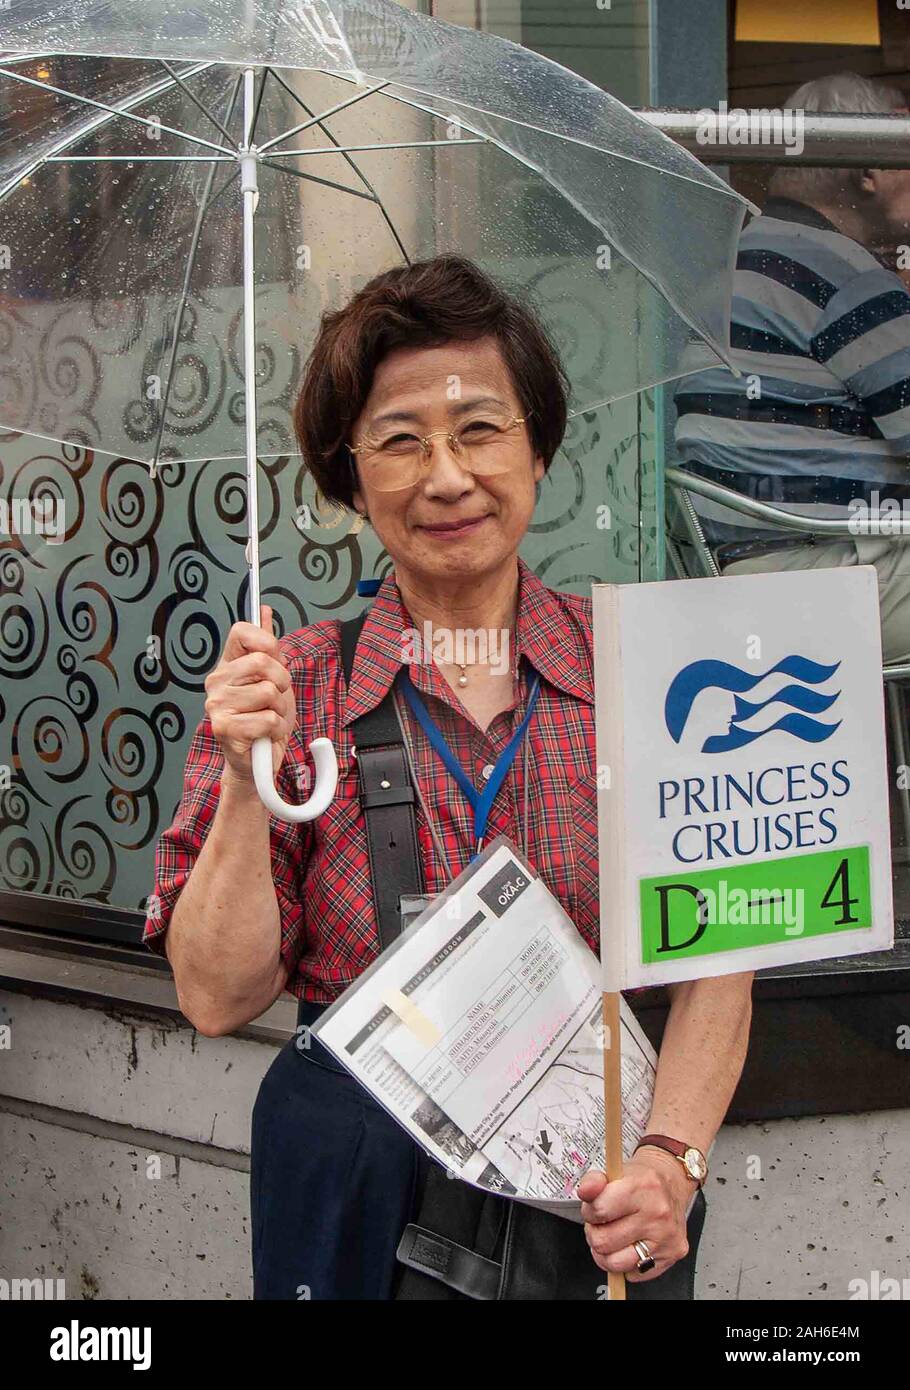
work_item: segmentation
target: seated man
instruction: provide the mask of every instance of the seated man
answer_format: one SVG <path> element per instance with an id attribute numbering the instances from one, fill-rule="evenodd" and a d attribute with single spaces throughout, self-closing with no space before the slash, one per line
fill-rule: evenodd
<path id="1" fill-rule="evenodd" d="M 699 369 L 678 384 L 676 440 L 682 467 L 749 497 L 806 515 L 851 519 L 891 498 L 908 504 L 903 515 L 910 520 L 910 291 L 867 247 L 910 243 L 910 170 L 782 167 L 775 169 L 765 210 L 742 233 L 733 286 L 731 344 L 741 377 L 710 363 L 706 348 L 691 346 L 684 365 Z M 852 540 L 787 532 L 692 495 L 707 539 L 724 574 L 870 563 L 878 569 L 885 661 L 910 660 L 910 543 L 886 533 Z M 849 73 L 805 83 L 785 105 L 807 111 L 906 112 L 906 98 L 896 91 Z"/>

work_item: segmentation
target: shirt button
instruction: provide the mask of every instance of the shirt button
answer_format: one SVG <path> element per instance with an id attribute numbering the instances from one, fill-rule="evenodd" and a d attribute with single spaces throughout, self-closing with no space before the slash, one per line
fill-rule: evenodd
<path id="1" fill-rule="evenodd" d="M 485 780 L 489 780 L 494 771 L 494 765 L 488 762 L 482 769 L 482 775 Z"/>

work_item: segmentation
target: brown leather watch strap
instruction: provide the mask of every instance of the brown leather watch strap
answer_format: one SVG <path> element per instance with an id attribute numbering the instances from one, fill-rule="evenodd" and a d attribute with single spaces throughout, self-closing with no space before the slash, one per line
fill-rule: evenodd
<path id="1" fill-rule="evenodd" d="M 669 1136 L 657 1134 L 647 1134 L 635 1145 L 636 1153 L 639 1148 L 646 1146 L 658 1147 L 668 1152 L 680 1161 L 688 1176 L 698 1187 L 702 1187 L 707 1173 L 707 1163 L 703 1155 L 695 1146 L 687 1144 Z M 700 1177 L 693 1173 L 686 1156 L 692 1149 L 698 1155 L 699 1165 L 704 1169 Z"/>
<path id="2" fill-rule="evenodd" d="M 647 1134 L 636 1145 L 636 1149 L 643 1146 L 649 1145 L 663 1148 L 678 1158 L 683 1158 L 689 1145 L 668 1136 L 657 1134 Z"/>

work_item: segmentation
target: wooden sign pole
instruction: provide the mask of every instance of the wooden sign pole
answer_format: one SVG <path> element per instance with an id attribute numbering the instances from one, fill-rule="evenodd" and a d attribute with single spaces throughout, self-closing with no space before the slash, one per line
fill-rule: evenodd
<path id="1" fill-rule="evenodd" d="M 612 1181 L 623 1176 L 622 1121 L 620 993 L 616 992 L 604 992 L 602 997 L 604 1034 L 604 1093 L 605 1115 L 605 1170 L 608 1180 Z M 623 1273 L 608 1272 L 608 1284 L 609 1300 L 626 1300 L 626 1283 Z"/>

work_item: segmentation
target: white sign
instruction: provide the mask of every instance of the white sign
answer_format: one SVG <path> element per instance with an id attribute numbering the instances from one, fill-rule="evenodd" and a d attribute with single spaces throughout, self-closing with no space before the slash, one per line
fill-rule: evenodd
<path id="1" fill-rule="evenodd" d="M 889 817 L 877 572 L 865 566 L 624 586 L 593 585 L 598 764 L 610 772 L 599 780 L 601 932 L 605 991 L 888 949 L 893 943 Z"/>

